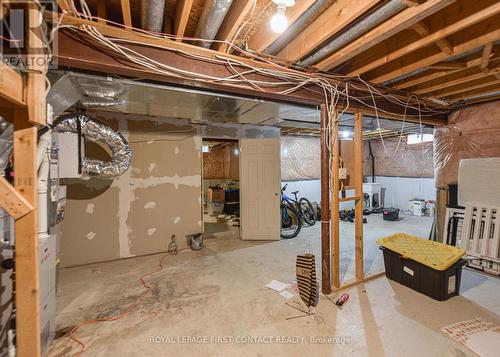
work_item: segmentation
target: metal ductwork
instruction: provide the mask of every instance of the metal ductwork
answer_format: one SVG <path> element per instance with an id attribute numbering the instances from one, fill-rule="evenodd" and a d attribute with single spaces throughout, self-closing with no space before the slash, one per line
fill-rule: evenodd
<path id="1" fill-rule="evenodd" d="M 301 62 L 302 64 L 308 66 L 313 65 L 323 59 L 323 58 L 346 45 L 397 13 L 407 7 L 407 4 L 402 0 L 390 0 L 389 2 L 383 5 L 368 15 L 344 32 L 329 41 L 318 50 L 305 58 Z"/>
<path id="2" fill-rule="evenodd" d="M 111 161 L 105 161 L 87 158 L 82 158 L 82 172 L 87 175 L 98 176 L 106 178 L 112 178 L 121 175 L 129 168 L 132 154 L 129 144 L 123 136 L 106 125 L 93 120 L 84 113 L 76 113 L 61 116 L 55 121 L 53 127 L 58 132 L 68 132 L 83 135 L 94 141 L 100 141 L 106 143 L 111 150 L 112 154 Z"/>
<path id="3" fill-rule="evenodd" d="M 210 41 L 199 41 L 197 45 L 207 48 L 211 47 L 211 40 L 215 39 L 216 35 L 232 3 L 232 0 L 207 0 L 200 16 L 195 33 L 195 37 Z"/>
<path id="4" fill-rule="evenodd" d="M 162 32 L 162 27 L 164 18 L 165 18 L 164 14 L 165 0 L 141 0 L 141 27 L 145 30 L 155 32 Z"/>
<path id="5" fill-rule="evenodd" d="M 279 52 L 298 35 L 298 33 L 302 31 L 306 24 L 310 22 L 314 18 L 323 10 L 324 6 L 330 2 L 329 0 L 318 0 L 310 7 L 292 24 L 289 27 L 280 37 L 264 50 L 264 53 L 272 55 L 275 55 Z"/>

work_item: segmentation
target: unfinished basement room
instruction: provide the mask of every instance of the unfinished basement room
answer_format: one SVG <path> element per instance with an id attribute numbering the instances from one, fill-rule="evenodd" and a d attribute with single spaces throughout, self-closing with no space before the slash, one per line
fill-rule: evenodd
<path id="1" fill-rule="evenodd" d="M 362 356 L 498 357 L 500 349 L 500 0 L 0 0 L 0 357 L 235 356 L 267 357 Z"/>

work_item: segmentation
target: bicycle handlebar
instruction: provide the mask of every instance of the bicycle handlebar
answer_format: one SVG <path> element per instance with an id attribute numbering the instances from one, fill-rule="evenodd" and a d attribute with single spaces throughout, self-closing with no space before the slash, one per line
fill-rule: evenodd
<path id="1" fill-rule="evenodd" d="M 282 187 L 281 192 L 285 191 L 287 186 L 289 185 L 287 184 L 286 184 Z"/>

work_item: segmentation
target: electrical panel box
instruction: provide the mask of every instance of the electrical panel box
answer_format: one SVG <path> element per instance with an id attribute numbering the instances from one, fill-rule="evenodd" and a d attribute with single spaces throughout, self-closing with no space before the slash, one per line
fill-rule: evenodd
<path id="1" fill-rule="evenodd" d="M 78 178 L 82 177 L 81 170 L 81 161 L 84 156 L 84 150 L 83 139 L 79 140 L 79 135 L 75 133 L 58 133 L 58 140 L 59 174 L 59 178 Z M 79 141 L 80 143 L 80 151 L 79 148 Z"/>

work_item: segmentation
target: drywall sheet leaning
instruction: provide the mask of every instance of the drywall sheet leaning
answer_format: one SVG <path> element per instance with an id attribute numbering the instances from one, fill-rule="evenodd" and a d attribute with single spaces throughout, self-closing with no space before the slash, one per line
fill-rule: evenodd
<path id="1" fill-rule="evenodd" d="M 436 187 L 445 189 L 447 185 L 458 183 L 458 173 L 461 160 L 467 158 L 477 158 L 500 157 L 500 101 L 496 101 L 488 103 L 476 105 L 455 111 L 449 117 L 449 123 L 447 126 L 439 127 L 434 130 L 434 159 L 434 168 L 436 180 Z"/>

